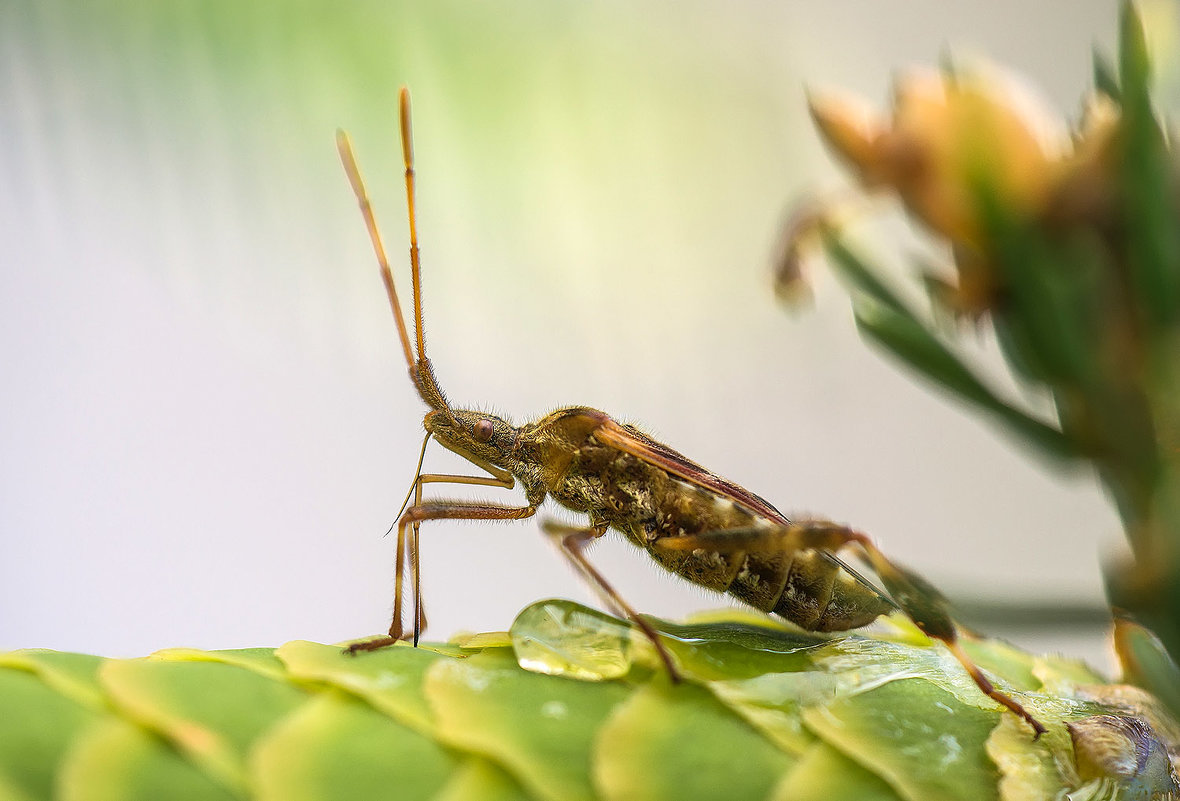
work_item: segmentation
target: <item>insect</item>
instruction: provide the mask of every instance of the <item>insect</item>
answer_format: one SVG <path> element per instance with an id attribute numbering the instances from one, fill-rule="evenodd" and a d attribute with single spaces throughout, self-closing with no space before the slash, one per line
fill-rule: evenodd
<path id="1" fill-rule="evenodd" d="M 1045 728 L 1014 699 L 996 689 L 964 652 L 943 598 L 926 581 L 889 561 L 863 533 L 823 520 L 791 521 L 759 496 L 715 474 L 640 431 L 590 407 L 575 406 L 559 409 L 537 421 L 519 426 L 484 412 L 453 408 L 443 393 L 426 352 L 423 329 L 420 255 L 416 232 L 415 181 L 409 93 L 404 87 L 400 94 L 400 118 L 409 224 L 414 330 L 412 347 L 381 236 L 346 132 L 337 132 L 337 146 L 375 251 L 412 382 L 429 410 L 425 415 L 426 445 L 432 438 L 487 473 L 473 476 L 421 473 L 421 464 L 397 527 L 394 612 L 388 636 L 353 643 L 352 653 L 389 646 L 408 636 L 403 620 L 404 574 L 409 563 L 413 616 L 410 628 L 415 646 L 424 625 L 419 564 L 419 527 L 429 520 L 516 520 L 532 517 L 548 498 L 589 518 L 584 528 L 543 520 L 542 529 L 557 542 L 563 554 L 615 612 L 630 619 L 653 644 L 673 681 L 679 680 L 675 664 L 651 624 L 632 608 L 585 556 L 584 545 L 614 528 L 668 570 L 703 587 L 727 593 L 760 610 L 772 612 L 808 630 L 842 631 L 861 627 L 899 606 L 929 636 L 944 642 L 984 693 L 1028 722 L 1039 737 Z M 519 480 L 527 499 L 524 506 L 422 498 L 424 486 L 433 483 L 513 488 Z M 891 601 L 834 555 L 844 549 L 860 551 L 881 580 Z"/>

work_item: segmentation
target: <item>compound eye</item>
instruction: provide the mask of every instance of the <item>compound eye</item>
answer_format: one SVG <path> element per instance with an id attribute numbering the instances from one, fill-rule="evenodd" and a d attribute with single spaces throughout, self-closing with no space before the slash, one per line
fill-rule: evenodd
<path id="1" fill-rule="evenodd" d="M 475 425 L 473 433 L 474 439 L 479 442 L 484 443 L 488 442 L 492 439 L 494 432 L 493 424 L 490 420 L 484 419 L 480 419 Z"/>

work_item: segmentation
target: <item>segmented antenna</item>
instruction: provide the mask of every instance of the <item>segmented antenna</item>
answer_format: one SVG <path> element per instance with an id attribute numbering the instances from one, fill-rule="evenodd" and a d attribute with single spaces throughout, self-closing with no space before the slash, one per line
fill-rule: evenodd
<path id="1" fill-rule="evenodd" d="M 413 371 L 415 362 L 392 274 L 369 198 L 354 155 L 350 138 L 344 130 L 338 129 L 336 135 L 337 148 L 345 171 L 363 216 L 378 262 L 390 305 L 394 316 L 407 365 Z M 414 276 L 416 326 L 418 330 L 418 347 L 420 356 L 423 350 L 419 319 L 420 305 L 418 300 L 417 261 L 417 246 L 415 242 L 411 250 L 411 259 L 415 265 Z M 411 234 L 414 238 L 413 210 L 411 205 Z M 409 168 L 407 170 L 407 184 L 411 181 Z M 403 101 L 403 114 L 407 107 Z"/>
<path id="2" fill-rule="evenodd" d="M 420 277 L 420 258 L 416 227 L 415 179 L 410 97 L 408 88 L 403 86 L 399 93 L 400 121 L 409 227 L 412 289 L 417 351 L 419 361 L 425 360 Z"/>
<path id="3" fill-rule="evenodd" d="M 421 398 L 433 409 L 452 415 L 450 407 L 435 377 L 430 362 L 425 355 L 421 290 L 421 270 L 416 225 L 415 181 L 409 92 L 404 86 L 400 92 L 400 118 L 410 238 L 410 257 L 412 272 L 412 290 L 417 358 L 415 359 L 389 264 L 366 190 L 357 165 L 349 136 L 342 130 L 337 130 L 337 145 L 344 168 L 363 215 L 378 261 L 382 277 L 394 316 L 410 376 Z"/>

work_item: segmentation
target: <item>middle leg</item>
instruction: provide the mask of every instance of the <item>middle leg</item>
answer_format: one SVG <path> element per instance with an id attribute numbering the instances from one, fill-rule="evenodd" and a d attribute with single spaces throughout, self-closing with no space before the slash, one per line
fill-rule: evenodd
<path id="1" fill-rule="evenodd" d="M 662 642 L 658 633 L 647 620 L 640 616 L 596 568 L 589 562 L 584 553 L 584 548 L 587 543 L 601 537 L 607 529 L 606 525 L 583 527 L 568 526 L 552 520 L 546 520 L 541 523 L 543 531 L 558 543 L 562 553 L 596 592 L 611 611 L 633 622 L 654 646 L 673 683 L 678 683 L 681 679 L 670 654 Z"/>

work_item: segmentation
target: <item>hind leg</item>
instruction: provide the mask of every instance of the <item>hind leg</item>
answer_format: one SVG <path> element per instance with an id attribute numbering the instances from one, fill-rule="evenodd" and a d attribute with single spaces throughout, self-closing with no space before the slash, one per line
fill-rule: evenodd
<path id="1" fill-rule="evenodd" d="M 936 588 L 920 576 L 892 562 L 861 532 L 827 521 L 801 521 L 769 529 L 764 526 L 735 530 L 725 530 L 659 539 L 660 548 L 683 551 L 705 550 L 723 553 L 739 551 L 754 552 L 817 550 L 833 553 L 847 548 L 859 551 L 873 568 L 894 602 L 927 635 L 944 643 L 983 693 L 1029 723 L 1037 738 L 1046 731 L 1045 727 L 1015 699 L 997 689 L 963 650 L 946 600 Z"/>

